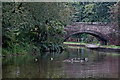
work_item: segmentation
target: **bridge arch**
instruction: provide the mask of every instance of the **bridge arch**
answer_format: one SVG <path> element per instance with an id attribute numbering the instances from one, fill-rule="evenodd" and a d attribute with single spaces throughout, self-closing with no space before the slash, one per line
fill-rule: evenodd
<path id="1" fill-rule="evenodd" d="M 66 34 L 65 37 L 64 42 L 70 37 L 73 35 L 78 34 L 83 34 L 84 33 L 89 34 L 95 37 L 96 37 L 96 38 L 100 43 L 102 45 L 106 45 L 107 44 L 107 40 L 102 34 L 98 32 L 92 31 L 88 30 L 90 31 L 86 30 L 88 31 L 80 31 L 74 32 L 70 34 Z"/>

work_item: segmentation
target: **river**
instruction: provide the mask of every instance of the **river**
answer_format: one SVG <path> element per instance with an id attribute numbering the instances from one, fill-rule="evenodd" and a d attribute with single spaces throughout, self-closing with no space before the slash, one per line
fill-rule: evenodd
<path id="1" fill-rule="evenodd" d="M 2 63 L 2 77 L 5 78 L 118 78 L 119 75 L 118 70 L 118 63 L 120 54 L 112 52 L 111 53 L 96 51 L 79 47 L 75 47 L 69 46 L 66 50 L 61 53 L 48 53 L 50 52 L 42 53 L 38 53 L 37 55 L 33 55 L 29 53 L 25 55 L 18 56 L 14 56 L 9 58 L 3 58 Z M 67 60 L 71 60 L 71 59 L 74 60 L 70 62 L 70 61 L 67 62 Z M 78 63 L 74 61 L 77 60 L 79 59 Z"/>

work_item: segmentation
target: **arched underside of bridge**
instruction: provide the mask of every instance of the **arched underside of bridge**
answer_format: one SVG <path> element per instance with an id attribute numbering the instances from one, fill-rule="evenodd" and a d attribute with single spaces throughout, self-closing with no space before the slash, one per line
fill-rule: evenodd
<path id="1" fill-rule="evenodd" d="M 104 38 L 102 34 L 97 32 L 91 31 L 77 31 L 79 32 L 75 32 L 65 36 L 64 42 L 70 37 L 73 35 L 78 34 L 83 34 L 84 33 L 92 35 L 95 37 L 96 37 L 96 38 L 100 43 L 102 45 L 106 45 L 107 43 L 107 39 L 105 37 Z"/>

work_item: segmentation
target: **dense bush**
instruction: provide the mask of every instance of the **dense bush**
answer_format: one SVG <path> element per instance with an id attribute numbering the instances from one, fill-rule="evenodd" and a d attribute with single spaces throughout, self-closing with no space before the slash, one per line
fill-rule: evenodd
<path id="1" fill-rule="evenodd" d="M 2 13 L 3 18 L 2 23 L 2 38 L 3 54 L 9 54 L 24 53 L 30 51 L 28 50 L 39 51 L 59 51 L 58 48 L 61 49 L 60 45 L 62 44 L 64 34 L 63 29 L 65 25 L 69 23 L 71 17 L 72 11 L 72 7 L 71 9 L 69 5 L 68 7 L 68 3 L 50 3 L 38 2 L 40 3 L 32 2 L 34 3 L 26 2 L 3 2 Z"/>

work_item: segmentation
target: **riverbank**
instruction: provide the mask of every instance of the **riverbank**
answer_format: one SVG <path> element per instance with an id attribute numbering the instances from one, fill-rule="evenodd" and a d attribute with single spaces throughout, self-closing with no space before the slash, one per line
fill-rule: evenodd
<path id="1" fill-rule="evenodd" d="M 73 46 L 77 46 L 84 47 L 89 49 L 101 51 L 108 52 L 120 52 L 120 46 L 110 45 L 101 45 L 95 44 L 97 45 L 93 44 L 88 44 L 84 43 L 72 42 L 64 42 L 65 45 Z"/>
<path id="2" fill-rule="evenodd" d="M 64 46 L 63 48 L 64 45 L 62 45 L 49 42 L 51 43 L 49 43 L 43 42 L 45 43 L 40 43 L 36 44 L 38 43 L 34 44 L 35 43 L 30 44 L 26 43 L 27 46 L 22 47 L 24 46 L 21 45 L 16 44 L 18 45 L 17 46 L 15 45 L 16 46 L 11 49 L 7 49 L 3 48 L 2 51 L 2 56 L 3 58 L 13 56 L 19 56 L 24 55 L 30 53 L 28 54 L 36 55 L 38 53 L 43 53 L 44 51 L 44 53 L 48 52 L 52 53 L 53 52 L 61 53 L 64 49 Z"/>

